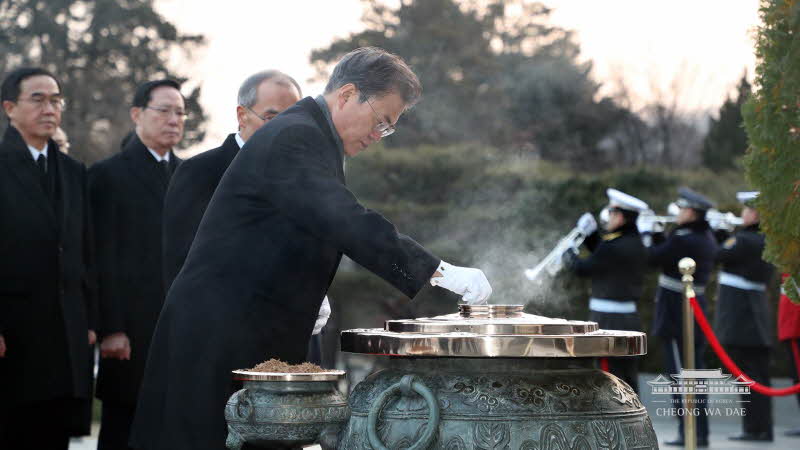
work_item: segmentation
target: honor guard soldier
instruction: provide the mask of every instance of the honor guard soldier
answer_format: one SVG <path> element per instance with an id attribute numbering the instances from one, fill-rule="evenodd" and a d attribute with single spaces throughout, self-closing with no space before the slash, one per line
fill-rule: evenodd
<path id="1" fill-rule="evenodd" d="M 587 237 L 583 242 L 592 253 L 588 258 L 579 258 L 575 247 L 564 253 L 565 265 L 579 276 L 591 278 L 591 291 L 589 320 L 597 322 L 601 329 L 641 331 L 641 323 L 636 304 L 643 292 L 643 281 L 647 264 L 647 254 L 636 225 L 639 213 L 648 210 L 647 204 L 639 199 L 614 189 L 607 189 L 609 201 L 606 233 L 601 236 L 597 231 L 597 225 L 592 215 L 587 212 L 579 220 L 577 226 Z M 638 374 L 637 361 L 633 356 L 601 359 L 603 368 L 626 382 L 638 393 Z"/>
<path id="2" fill-rule="evenodd" d="M 774 267 L 761 258 L 765 245 L 765 236 L 759 232 L 759 214 L 753 204 L 759 192 L 739 192 L 736 197 L 744 205 L 742 212 L 743 228 L 724 242 L 717 255 L 717 261 L 721 263 L 718 297 L 714 327 L 719 340 L 739 367 L 756 382 L 769 386 L 769 355 L 773 337 L 769 307 L 766 293 L 767 285 L 773 277 Z M 746 412 L 742 417 L 742 433 L 728 439 L 744 441 L 773 441 L 771 397 L 752 392 L 741 399 L 749 402 Z"/>
<path id="3" fill-rule="evenodd" d="M 694 274 L 694 287 L 698 302 L 704 311 L 706 310 L 705 287 L 714 266 L 718 246 L 706 218 L 706 212 L 713 207 L 712 202 L 704 196 L 690 189 L 684 187 L 679 189 L 679 197 L 675 204 L 680 208 L 676 221 L 677 226 L 665 239 L 662 233 L 653 234 L 653 243 L 648 252 L 648 260 L 651 265 L 661 268 L 655 302 L 654 322 L 652 334 L 661 337 L 667 374 L 679 374 L 681 369 L 683 358 L 682 320 L 683 286 L 677 263 L 684 257 L 691 257 L 696 263 L 696 270 Z M 697 420 L 697 443 L 701 448 L 708 445 L 708 424 L 707 417 L 702 408 Z M 699 328 L 695 324 L 695 368 L 703 368 L 703 351 L 705 347 L 705 340 Z M 682 417 L 677 417 L 679 421 L 678 439 L 667 441 L 666 445 L 684 446 L 683 422 Z M 704 395 L 697 395 L 698 404 L 703 404 L 705 400 Z M 681 396 L 675 395 L 675 400 L 679 400 Z M 646 233 L 651 230 L 639 230 Z"/>

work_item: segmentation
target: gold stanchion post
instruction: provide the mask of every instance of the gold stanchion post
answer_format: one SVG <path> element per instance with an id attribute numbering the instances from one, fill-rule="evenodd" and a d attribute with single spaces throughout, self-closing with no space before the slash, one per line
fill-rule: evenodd
<path id="1" fill-rule="evenodd" d="M 680 260 L 678 264 L 679 269 L 682 275 L 682 280 L 684 287 L 683 310 L 683 365 L 685 370 L 691 370 L 695 369 L 694 335 L 694 320 L 693 313 L 689 299 L 695 296 L 695 292 L 693 286 L 693 275 L 696 269 L 696 262 L 692 259 L 687 257 Z M 691 450 L 696 450 L 696 418 L 691 412 L 694 408 L 694 393 L 688 392 L 684 395 L 685 401 L 686 414 L 684 416 L 684 444 L 686 449 Z"/>

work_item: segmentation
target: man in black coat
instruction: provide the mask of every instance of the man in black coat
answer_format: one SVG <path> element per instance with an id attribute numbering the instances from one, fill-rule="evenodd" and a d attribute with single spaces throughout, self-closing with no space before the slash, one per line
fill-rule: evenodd
<path id="1" fill-rule="evenodd" d="M 763 385 L 770 386 L 769 362 L 773 336 L 772 317 L 767 296 L 767 286 L 774 276 L 774 267 L 762 259 L 762 255 L 765 245 L 765 236 L 759 232 L 759 215 L 754 205 L 758 192 L 741 192 L 736 195 L 744 206 L 742 212 L 743 228 L 724 242 L 716 256 L 722 266 L 719 275 L 719 286 L 714 328 L 720 342 L 744 373 Z M 728 437 L 732 440 L 747 441 L 773 441 L 773 430 L 771 397 L 751 391 L 749 395 L 742 395 L 742 400 L 750 402 L 745 405 L 746 414 L 742 416 L 742 433 Z"/>
<path id="2" fill-rule="evenodd" d="M 231 370 L 250 367 L 272 357 L 291 363 L 303 362 L 317 314 L 343 254 L 385 279 L 410 298 L 429 282 L 461 294 L 466 302 L 484 302 L 492 290 L 481 270 L 454 266 L 440 260 L 396 228 L 379 214 L 360 205 L 344 183 L 344 155 L 353 156 L 392 132 L 400 115 L 417 100 L 422 90 L 417 78 L 400 58 L 377 48 L 363 48 L 347 54 L 335 68 L 322 97 L 304 99 L 259 129 L 238 153 L 214 193 L 182 269 L 171 287 L 155 334 L 131 439 L 133 448 L 183 450 L 222 449 L 227 441 L 223 407 L 231 393 Z M 241 443 L 235 432 L 227 437 L 231 445 Z"/>
<path id="3" fill-rule="evenodd" d="M 185 161 L 178 167 L 170 181 L 164 202 L 163 252 L 164 256 L 164 282 L 167 291 L 183 265 L 204 213 L 222 176 L 239 150 L 255 131 L 280 113 L 300 100 L 301 90 L 296 81 L 287 75 L 275 70 L 268 70 L 251 75 L 242 84 L 238 92 L 236 113 L 239 126 L 238 132 L 228 135 L 220 147 L 204 152 Z"/>
<path id="4" fill-rule="evenodd" d="M 95 308 L 91 266 L 91 239 L 86 171 L 83 165 L 60 152 L 52 137 L 60 123 L 64 102 L 58 81 L 51 73 L 38 68 L 22 68 L 11 72 L 2 84 L 2 104 L 10 123 L 0 146 L 0 449 L 68 449 L 72 417 L 84 401 L 91 396 L 89 373 L 91 366 L 88 347 L 94 344 Z M 45 427 L 38 418 L 46 417 Z"/>
<path id="5" fill-rule="evenodd" d="M 170 79 L 146 82 L 137 88 L 131 110 L 135 131 L 121 152 L 92 166 L 89 173 L 98 265 L 101 348 L 101 359 L 97 385 L 97 397 L 104 401 L 98 449 L 125 449 L 152 336 L 165 296 L 162 274 L 162 219 L 164 198 L 170 176 L 180 161 L 171 150 L 182 139 L 185 114 L 184 103 L 179 84 Z"/>
<path id="6" fill-rule="evenodd" d="M 590 314 L 589 320 L 597 322 L 601 329 L 642 331 L 637 305 L 643 291 L 643 284 L 647 263 L 647 253 L 636 225 L 639 213 L 648 209 L 647 204 L 637 198 L 614 189 L 607 189 L 609 204 L 607 208 L 609 216 L 606 226 L 607 232 L 601 236 L 597 231 L 597 226 L 593 216 L 589 213 L 585 213 L 578 222 L 578 227 L 587 238 L 583 242 L 592 253 L 588 258 L 578 258 L 576 248 L 565 253 L 565 265 L 579 276 L 591 278 L 591 297 L 589 303 Z M 603 358 L 609 372 L 621 378 L 638 393 L 638 373 L 636 357 Z"/>
<path id="7" fill-rule="evenodd" d="M 682 316 L 683 294 L 682 274 L 678 270 L 678 262 L 685 257 L 690 257 L 697 263 L 694 275 L 694 288 L 699 305 L 706 312 L 705 287 L 713 270 L 718 246 L 706 218 L 706 212 L 714 206 L 706 197 L 683 186 L 679 191 L 679 197 L 676 203 L 680 209 L 676 222 L 677 226 L 666 239 L 659 232 L 653 236 L 653 244 L 649 249 L 648 262 L 661 269 L 656 297 L 653 329 L 651 333 L 662 338 L 666 374 L 679 374 L 683 364 L 683 331 Z M 694 330 L 695 346 L 695 369 L 704 369 L 703 356 L 706 340 L 695 322 Z M 697 446 L 708 446 L 708 425 L 707 416 L 701 407 L 701 412 L 697 418 Z M 679 424 L 678 438 L 665 442 L 665 445 L 684 446 L 683 417 L 677 417 Z M 705 404 L 705 395 L 696 395 L 697 405 L 685 405 L 689 408 Z M 674 400 L 680 402 L 680 395 L 673 395 Z"/>
<path id="8" fill-rule="evenodd" d="M 229 135 L 220 147 L 202 153 L 182 162 L 171 178 L 164 201 L 163 261 L 165 293 L 183 265 L 201 220 L 211 198 L 222 176 L 239 150 L 255 131 L 278 114 L 294 104 L 300 99 L 301 89 L 294 79 L 276 70 L 269 70 L 257 73 L 247 78 L 240 87 L 237 98 L 238 104 L 236 109 L 239 132 Z M 315 326 L 309 351 L 309 362 L 321 364 L 321 353 L 320 333 L 327 320 L 331 310 L 326 296 L 320 311 L 320 315 Z"/>

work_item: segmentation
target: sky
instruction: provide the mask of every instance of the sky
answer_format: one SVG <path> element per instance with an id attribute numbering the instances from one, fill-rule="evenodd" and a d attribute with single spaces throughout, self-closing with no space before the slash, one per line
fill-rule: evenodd
<path id="1" fill-rule="evenodd" d="M 714 110 L 730 94 L 745 70 L 752 76 L 754 67 L 753 36 L 759 21 L 757 0 L 551 0 L 542 2 L 553 10 L 551 23 L 574 31 L 582 49 L 582 59 L 594 61 L 593 76 L 605 86 L 601 92 L 608 94 L 615 92 L 616 80 L 625 80 L 635 107 L 657 97 L 675 99 L 680 107 L 688 111 Z M 345 37 L 364 28 L 361 19 L 365 7 L 360 0 L 229 0 L 218 2 L 191 0 L 157 0 L 157 7 L 160 13 L 184 32 L 205 34 L 208 45 L 192 55 L 191 65 L 176 56 L 175 70 L 190 77 L 190 83 L 202 83 L 201 102 L 210 117 L 205 141 L 188 150 L 187 156 L 219 145 L 227 134 L 236 130 L 235 108 L 237 87 L 250 74 L 267 69 L 278 69 L 294 77 L 303 89 L 303 96 L 321 93 L 324 83 L 310 81 L 316 72 L 309 62 L 311 50 L 327 47 L 336 37 Z"/>

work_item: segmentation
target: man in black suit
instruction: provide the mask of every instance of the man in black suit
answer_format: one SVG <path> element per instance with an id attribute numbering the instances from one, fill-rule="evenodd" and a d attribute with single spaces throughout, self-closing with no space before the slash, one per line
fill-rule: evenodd
<path id="1" fill-rule="evenodd" d="M 131 438 L 133 448 L 183 450 L 221 449 L 227 444 L 224 408 L 230 393 L 232 369 L 250 367 L 270 357 L 293 363 L 303 361 L 320 306 L 344 253 L 412 298 L 429 282 L 453 291 L 472 303 L 484 302 L 492 291 L 483 273 L 477 269 L 453 266 L 440 260 L 396 228 L 381 215 L 362 206 L 344 184 L 344 156 L 354 156 L 392 132 L 401 114 L 418 100 L 422 89 L 416 76 L 400 58 L 377 48 L 361 48 L 346 55 L 337 65 L 322 96 L 304 99 L 259 129 L 237 154 L 215 191 L 183 267 L 171 286 L 155 335 Z M 229 446 L 241 445 L 240 437 L 234 433 L 228 435 Z"/>
<path id="2" fill-rule="evenodd" d="M 238 104 L 236 111 L 239 131 L 229 135 L 220 147 L 202 153 L 183 162 L 176 170 L 170 181 L 164 202 L 163 258 L 165 293 L 183 265 L 201 220 L 211 198 L 222 176 L 239 150 L 258 128 L 298 101 L 302 93 L 299 85 L 292 77 L 275 70 L 268 70 L 251 75 L 240 86 L 237 98 Z M 320 333 L 326 323 L 331 310 L 326 296 L 321 308 L 309 349 L 309 362 L 321 364 L 321 350 Z"/>
<path id="3" fill-rule="evenodd" d="M 171 151 L 182 138 L 186 112 L 179 84 L 172 80 L 165 79 L 143 83 L 136 89 L 130 113 L 136 129 L 121 152 L 93 165 L 89 172 L 98 265 L 101 349 L 101 359 L 97 385 L 97 395 L 103 402 L 98 450 L 127 449 L 128 437 L 152 336 L 165 295 L 162 274 L 162 226 L 163 202 L 170 176 L 181 161 Z"/>
<path id="4" fill-rule="evenodd" d="M 275 70 L 268 70 L 251 75 L 242 84 L 238 91 L 236 112 L 239 128 L 237 133 L 229 134 L 221 146 L 185 160 L 176 171 L 169 184 L 164 203 L 163 253 L 164 257 L 164 280 L 167 291 L 183 265 L 201 220 L 211 198 L 222 176 L 239 150 L 258 128 L 298 101 L 301 95 L 301 89 L 295 80 L 287 75 Z"/>
<path id="5" fill-rule="evenodd" d="M 40 68 L 22 68 L 11 72 L 2 84 L 2 104 L 10 123 L 0 146 L 0 449 L 68 449 L 72 415 L 91 394 L 89 374 L 91 363 L 88 348 L 94 344 L 95 303 L 91 269 L 91 240 L 86 170 L 83 165 L 61 152 L 52 137 L 60 124 L 64 103 L 60 86 L 54 75 Z M 46 426 L 41 422 L 37 417 L 46 417 Z"/>

